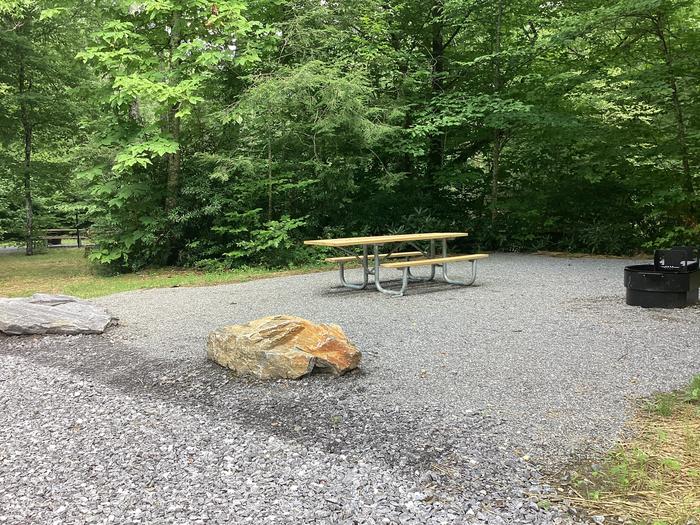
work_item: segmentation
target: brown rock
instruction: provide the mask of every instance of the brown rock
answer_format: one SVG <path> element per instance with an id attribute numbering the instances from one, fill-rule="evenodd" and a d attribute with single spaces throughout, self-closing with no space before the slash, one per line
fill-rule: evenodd
<path id="1" fill-rule="evenodd" d="M 339 375 L 358 367 L 362 354 L 348 339 L 340 327 L 336 325 L 316 324 L 299 317 L 280 315 L 255 320 L 247 324 L 225 326 L 210 333 L 207 344 L 207 353 L 209 358 L 221 365 L 242 374 L 256 376 L 263 379 L 280 378 L 296 379 L 308 374 L 315 366 L 330 369 L 334 374 Z"/>

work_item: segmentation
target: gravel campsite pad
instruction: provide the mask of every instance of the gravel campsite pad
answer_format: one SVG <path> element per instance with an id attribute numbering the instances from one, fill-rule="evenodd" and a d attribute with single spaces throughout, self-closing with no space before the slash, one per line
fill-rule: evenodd
<path id="1" fill-rule="evenodd" d="M 491 523 L 579 523 L 576 512 L 564 503 L 551 505 L 547 475 L 586 455 L 602 453 L 615 441 L 637 397 L 682 386 L 700 367 L 700 306 L 679 310 L 645 310 L 624 305 L 623 260 L 586 258 L 576 259 L 497 254 L 480 264 L 477 284 L 469 289 L 431 282 L 411 285 L 405 298 L 386 297 L 370 289 L 358 292 L 338 288 L 336 273 L 311 274 L 214 287 L 160 289 L 119 294 L 95 300 L 120 319 L 120 325 L 103 335 L 0 337 L 0 523 Z M 238 378 L 204 358 L 205 336 L 216 327 L 278 313 L 339 324 L 363 353 L 361 370 L 336 379 L 317 373 L 298 381 L 264 382 Z"/>

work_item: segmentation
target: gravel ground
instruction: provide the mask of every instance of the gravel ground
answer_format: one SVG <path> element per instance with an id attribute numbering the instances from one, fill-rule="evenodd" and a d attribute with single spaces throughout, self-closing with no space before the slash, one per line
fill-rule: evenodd
<path id="1" fill-rule="evenodd" d="M 606 450 L 620 433 L 635 398 L 657 391 L 679 387 L 700 370 L 700 307 L 668 311 L 624 306 L 623 260 L 574 259 L 498 254 L 481 263 L 477 285 L 466 289 L 437 283 L 412 285 L 404 298 L 339 289 L 335 273 L 312 274 L 205 288 L 173 288 L 117 294 L 97 300 L 121 319 L 122 325 L 101 336 L 1 338 L 0 347 L 0 523 L 406 523 L 571 524 L 580 521 L 567 503 L 548 505 L 554 491 L 544 480 L 569 463 Z M 206 333 L 219 326 L 282 312 L 341 325 L 364 354 L 362 370 L 338 379 L 316 374 L 299 381 L 262 382 L 237 378 L 203 358 Z"/>

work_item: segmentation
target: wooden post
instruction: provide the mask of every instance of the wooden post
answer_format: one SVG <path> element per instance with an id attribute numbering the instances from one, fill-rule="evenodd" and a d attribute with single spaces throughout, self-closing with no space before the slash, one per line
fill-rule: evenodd
<path id="1" fill-rule="evenodd" d="M 75 219 L 75 225 L 76 229 L 77 243 L 79 249 L 81 246 L 81 241 L 79 224 L 78 219 L 78 215 L 76 212 Z"/>

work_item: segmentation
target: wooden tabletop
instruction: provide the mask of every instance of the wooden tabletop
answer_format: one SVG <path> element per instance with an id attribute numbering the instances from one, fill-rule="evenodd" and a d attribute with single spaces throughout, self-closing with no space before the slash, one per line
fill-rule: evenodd
<path id="1" fill-rule="evenodd" d="M 431 233 L 409 234 L 357 237 L 329 239 L 307 240 L 303 244 L 310 245 L 332 247 L 342 247 L 364 245 L 378 245 L 388 243 L 394 243 L 432 240 L 451 239 L 468 236 L 468 234 L 463 232 L 444 232 L 440 233 Z"/>

